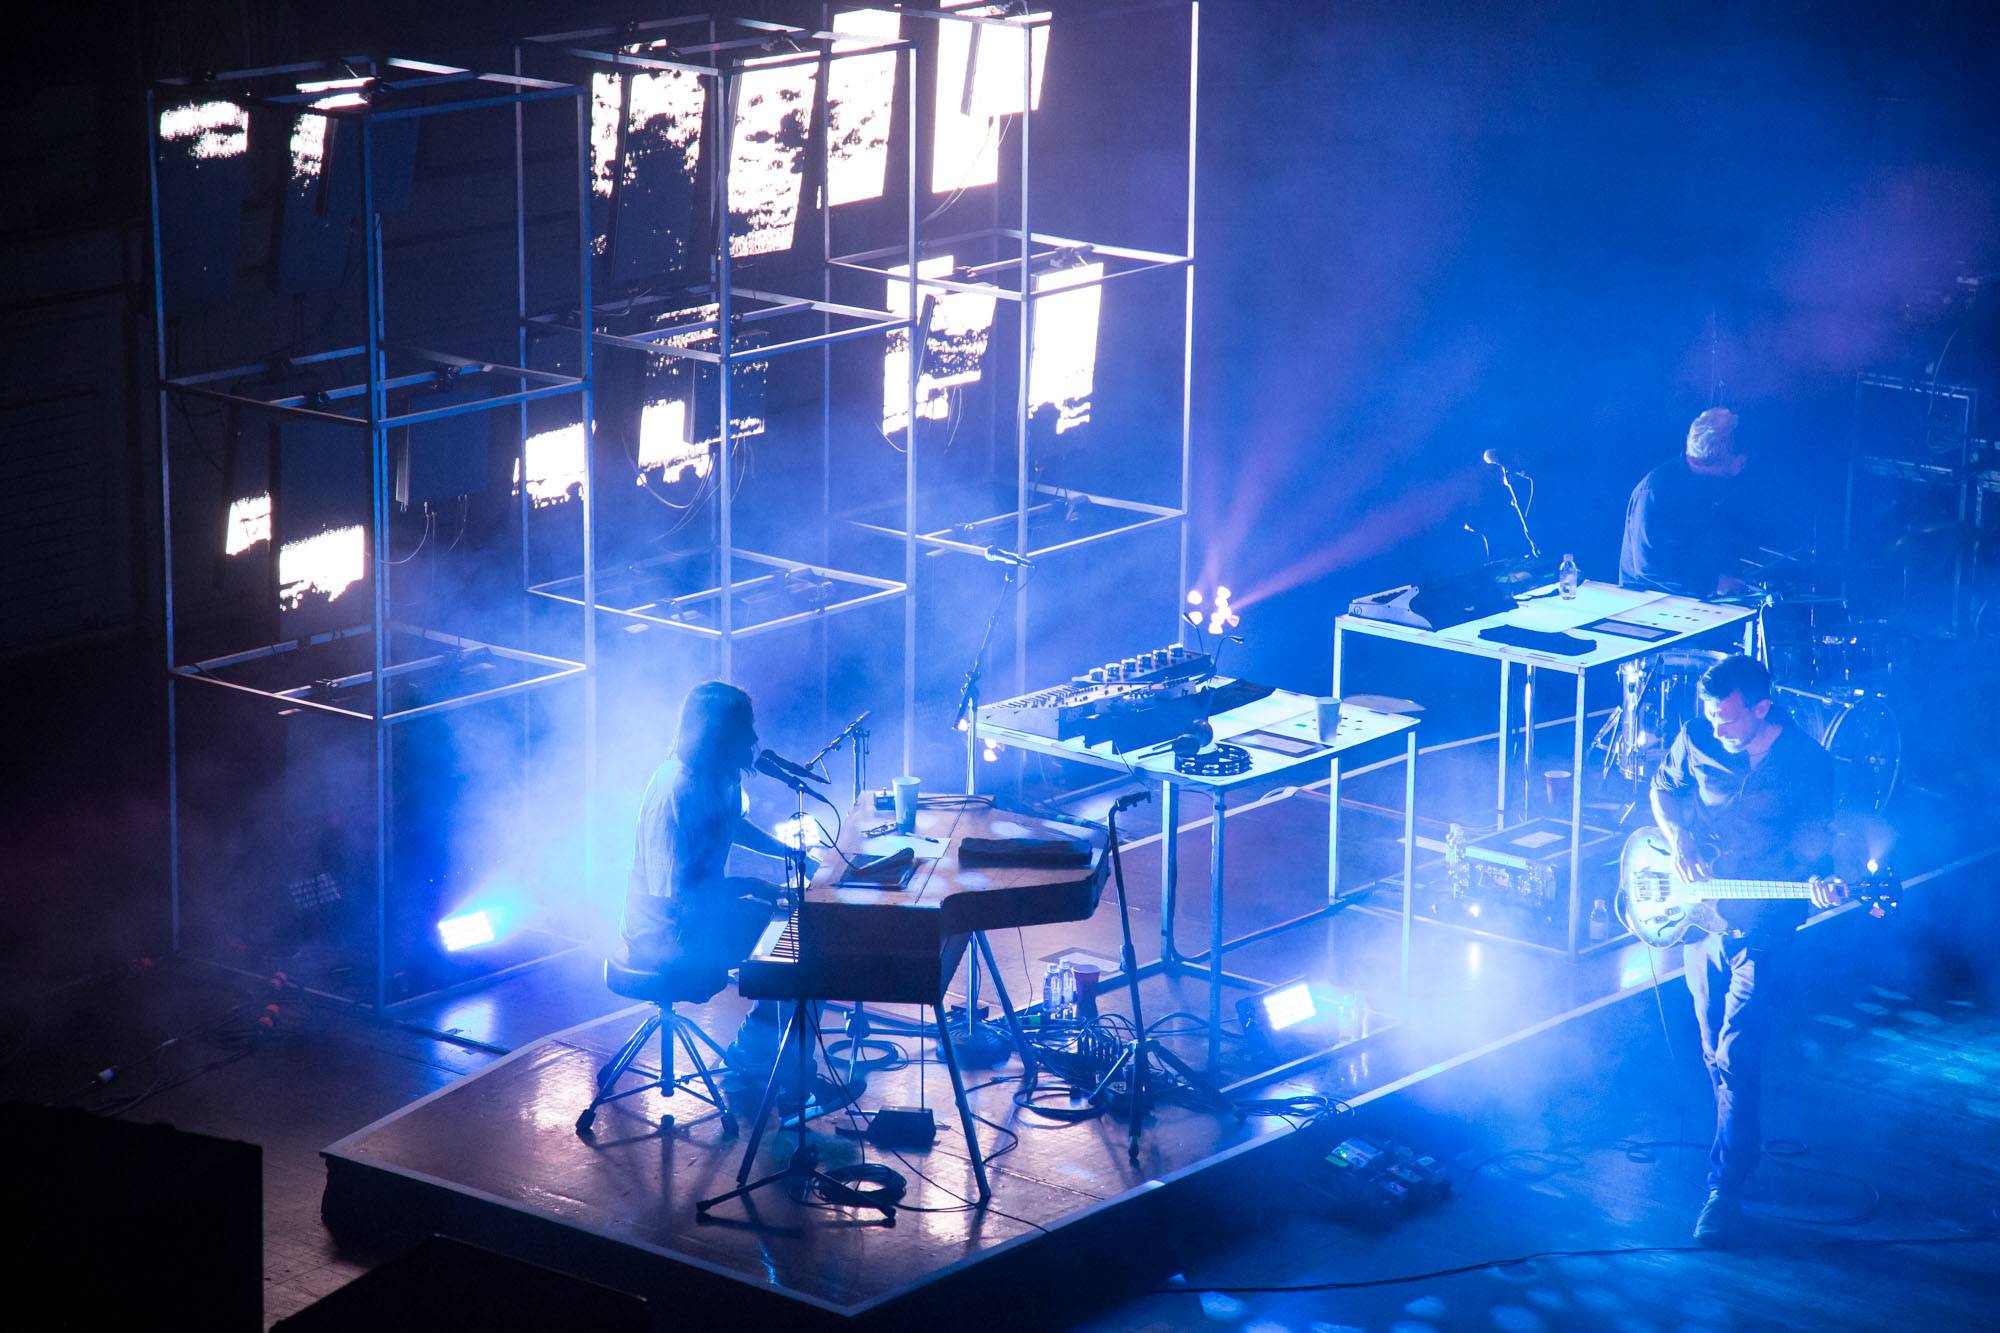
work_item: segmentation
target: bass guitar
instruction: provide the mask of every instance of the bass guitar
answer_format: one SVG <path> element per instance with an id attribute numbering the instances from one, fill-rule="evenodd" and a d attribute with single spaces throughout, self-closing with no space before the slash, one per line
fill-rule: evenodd
<path id="1" fill-rule="evenodd" d="M 1722 878 L 1688 881 L 1678 872 L 1669 842 L 1657 828 L 1635 830 L 1621 852 L 1617 913 L 1621 923 L 1643 942 L 1662 949 L 1705 933 L 1720 933 L 1728 929 L 1713 905 L 1722 900 L 1811 900 L 1811 881 Z M 1826 881 L 1846 890 L 1845 898 L 1867 905 L 1872 916 L 1880 917 L 1899 905 L 1901 885 L 1894 875 L 1871 861 L 1864 876 L 1850 884 L 1838 880 Z"/>

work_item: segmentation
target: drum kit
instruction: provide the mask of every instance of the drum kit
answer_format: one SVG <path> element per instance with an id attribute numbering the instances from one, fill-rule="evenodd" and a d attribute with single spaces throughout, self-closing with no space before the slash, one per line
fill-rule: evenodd
<path id="1" fill-rule="evenodd" d="M 1757 608 L 1747 626 L 1742 650 L 1758 658 L 1771 672 L 1779 702 L 1835 758 L 1841 809 L 1861 814 L 1880 814 L 1895 792 L 1902 765 L 1902 735 L 1889 692 L 1899 664 L 1909 661 L 1914 637 L 1895 620 L 1857 616 L 1839 585 L 1840 567 L 1785 557 L 1762 568 L 1758 583 L 1736 596 L 1714 599 Z M 1683 723 L 1697 715 L 1696 686 L 1702 674 L 1728 653 L 1683 648 L 1629 661 L 1620 668 L 1622 699 L 1596 740 L 1605 775 L 1640 783 L 1650 778 Z"/>

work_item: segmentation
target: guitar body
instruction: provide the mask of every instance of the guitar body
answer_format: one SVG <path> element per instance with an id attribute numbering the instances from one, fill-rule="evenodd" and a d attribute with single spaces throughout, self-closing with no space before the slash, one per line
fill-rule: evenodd
<path id="1" fill-rule="evenodd" d="M 1657 827 L 1637 830 L 1628 838 L 1621 854 L 1617 914 L 1625 926 L 1637 937 L 1655 948 L 1666 948 L 1727 929 L 1711 901 L 1705 899 L 1676 872 L 1671 849 Z"/>

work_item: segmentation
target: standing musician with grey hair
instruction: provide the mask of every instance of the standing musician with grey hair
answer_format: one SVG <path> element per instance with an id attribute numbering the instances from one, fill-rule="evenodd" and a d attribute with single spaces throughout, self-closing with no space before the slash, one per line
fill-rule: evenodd
<path id="1" fill-rule="evenodd" d="M 728 972 L 754 949 L 762 931 L 770 923 L 781 891 L 776 884 L 726 873 L 730 848 L 736 845 L 786 861 L 805 855 L 748 820 L 741 775 L 755 764 L 758 741 L 750 695 L 733 685 L 711 680 L 693 687 L 682 702 L 673 754 L 654 772 L 643 797 L 622 926 L 627 967 L 657 970 L 668 958 L 711 966 L 720 990 Z M 747 1015 L 730 1052 L 730 1065 L 745 1075 L 765 1075 L 778 1055 L 779 1007 L 764 1000 Z M 782 1079 L 794 1064 L 789 1060 L 779 1070 Z"/>
<path id="2" fill-rule="evenodd" d="M 1737 573 L 1741 560 L 1754 546 L 1747 528 L 1746 484 L 1740 479 L 1748 460 L 1736 441 L 1738 415 L 1720 406 L 1698 414 L 1688 429 L 1683 454 L 1652 469 L 1631 492 L 1626 514 L 1619 568 L 1619 584 L 1700 598 L 1739 593 L 1745 588 Z"/>

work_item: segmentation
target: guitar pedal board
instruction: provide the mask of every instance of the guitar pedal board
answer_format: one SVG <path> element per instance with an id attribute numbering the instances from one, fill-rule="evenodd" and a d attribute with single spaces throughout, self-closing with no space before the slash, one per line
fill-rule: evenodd
<path id="1" fill-rule="evenodd" d="M 1435 1159 L 1389 1139 L 1373 1140 L 1356 1137 L 1344 1140 L 1325 1155 L 1315 1184 L 1335 1205 L 1336 1212 L 1349 1224 L 1380 1229 L 1444 1202 L 1453 1192 L 1448 1170 Z"/>

